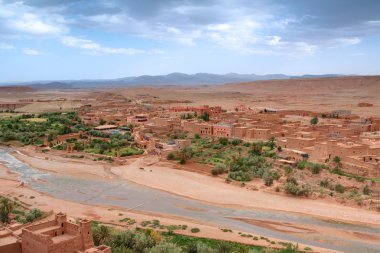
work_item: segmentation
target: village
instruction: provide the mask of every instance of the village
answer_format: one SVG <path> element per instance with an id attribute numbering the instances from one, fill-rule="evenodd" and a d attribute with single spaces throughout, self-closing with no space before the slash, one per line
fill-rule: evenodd
<path id="1" fill-rule="evenodd" d="M 115 105 L 98 107 L 88 106 L 82 106 L 79 110 L 78 115 L 85 124 L 93 125 L 95 130 L 110 133 L 118 133 L 124 127 L 132 126 L 131 131 L 136 145 L 148 154 L 155 154 L 166 158 L 169 153 L 177 152 L 191 145 L 191 139 L 195 136 L 214 139 L 225 138 L 232 140 L 236 139 L 246 142 L 264 142 L 274 138 L 278 149 L 278 162 L 293 165 L 304 159 L 318 163 L 325 163 L 338 157 L 343 168 L 346 172 L 367 177 L 376 177 L 380 168 L 380 118 L 376 117 L 361 118 L 347 110 L 338 110 L 327 112 L 317 112 L 297 110 L 286 110 L 267 108 L 250 108 L 243 104 L 239 104 L 230 111 L 223 110 L 221 106 L 210 107 L 206 105 L 198 107 L 182 106 L 170 106 L 163 108 L 146 110 L 137 106 L 127 106 Z M 58 141 L 75 138 L 80 139 L 80 134 L 69 134 L 57 137 Z"/>
<path id="2" fill-rule="evenodd" d="M 16 158 L 43 171 L 83 178 L 101 178 L 105 181 L 122 179 L 188 198 L 213 202 L 219 205 L 227 203 L 255 208 L 268 208 L 273 205 L 270 199 L 289 201 L 288 197 L 295 201 L 323 201 L 336 204 L 338 208 L 358 208 L 370 212 L 378 212 L 380 208 L 379 196 L 380 160 L 380 118 L 376 116 L 362 116 L 345 109 L 317 111 L 285 108 L 241 103 L 224 105 L 224 103 L 208 105 L 192 104 L 191 101 L 158 99 L 153 96 L 139 96 L 130 98 L 103 92 L 97 99 L 59 98 L 36 99 L 24 98 L 18 101 L 1 104 L 2 114 L 0 121 L 2 143 L 18 150 L 11 153 Z M 94 241 L 104 226 L 93 226 L 84 214 L 80 220 L 69 218 L 57 208 L 55 214 L 49 213 L 42 220 L 27 222 L 17 212 L 10 214 L 10 224 L 0 231 L 0 252 L 79 252 L 108 253 L 113 252 L 108 241 Z M 199 232 L 201 236 L 230 240 L 268 247 L 285 248 L 293 244 L 235 231 L 233 236 L 226 234 L 227 228 L 218 228 L 219 232 Z M 119 220 L 112 218 L 101 218 L 106 224 L 123 225 L 124 220 L 128 222 L 127 229 L 145 229 L 146 220 L 129 218 Z M 49 112 L 28 113 L 22 111 L 25 106 L 39 106 L 47 103 L 55 105 Z M 163 234 L 172 224 L 173 219 L 166 224 L 152 227 Z M 13 177 L 18 192 L 29 185 Z M 31 197 L 13 194 L 13 200 L 21 197 L 23 205 L 31 201 Z M 358 103 L 357 107 L 361 110 L 371 107 L 371 103 Z M 318 215 L 319 210 L 310 205 L 306 212 Z M 185 229 L 174 232 L 193 235 L 193 229 Z M 289 205 L 289 211 L 298 212 L 297 205 Z M 316 252 L 334 252 L 313 246 Z M 302 246 L 305 250 L 311 248 L 306 244 Z M 253 198 L 253 193 L 264 194 Z M 116 215 L 124 215 L 120 209 Z M 279 210 L 284 206 L 273 206 Z M 126 215 L 136 215 L 128 211 Z"/>

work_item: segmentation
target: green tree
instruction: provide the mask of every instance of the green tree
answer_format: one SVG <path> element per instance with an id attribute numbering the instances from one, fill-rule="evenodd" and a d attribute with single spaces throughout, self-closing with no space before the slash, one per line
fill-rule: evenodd
<path id="1" fill-rule="evenodd" d="M 220 138 L 219 139 L 219 143 L 224 146 L 226 146 L 228 143 L 228 139 L 224 137 Z"/>
<path id="2" fill-rule="evenodd" d="M 318 120 L 319 121 L 317 116 L 313 117 L 310 121 L 310 124 L 313 125 L 314 125 L 318 124 Z"/>
<path id="3" fill-rule="evenodd" d="M 335 156 L 333 159 L 334 163 L 339 164 L 341 163 L 341 158 L 339 156 Z"/>
<path id="4" fill-rule="evenodd" d="M 216 249 L 218 253 L 231 253 L 233 249 L 232 248 L 231 244 L 227 242 L 221 242 L 217 244 Z"/>
<path id="5" fill-rule="evenodd" d="M 174 153 L 170 152 L 169 154 L 168 152 L 167 159 L 168 160 L 173 160 L 175 157 Z"/>
<path id="6" fill-rule="evenodd" d="M 9 223 L 9 215 L 12 211 L 14 207 L 13 203 L 7 198 L 2 197 L 0 200 L 0 221 L 3 223 Z"/>
<path id="7" fill-rule="evenodd" d="M 191 147 L 186 147 L 182 149 L 179 154 L 180 159 L 180 163 L 183 164 L 185 164 L 187 160 L 191 158 L 193 155 L 193 151 Z"/>
<path id="8" fill-rule="evenodd" d="M 170 243 L 162 243 L 153 247 L 148 251 L 146 252 L 151 253 L 183 253 L 182 249 L 174 244 Z"/>
<path id="9" fill-rule="evenodd" d="M 371 191 L 368 185 L 364 185 L 366 186 L 363 188 L 363 194 L 368 195 L 370 195 Z"/>
<path id="10" fill-rule="evenodd" d="M 199 118 L 205 121 L 209 121 L 210 120 L 209 115 L 209 113 L 205 112 L 203 112 Z"/>
<path id="11" fill-rule="evenodd" d="M 108 226 L 100 225 L 102 226 L 96 227 L 93 231 L 93 237 L 95 245 L 108 244 L 109 244 L 112 238 L 112 231 L 110 227 Z"/>

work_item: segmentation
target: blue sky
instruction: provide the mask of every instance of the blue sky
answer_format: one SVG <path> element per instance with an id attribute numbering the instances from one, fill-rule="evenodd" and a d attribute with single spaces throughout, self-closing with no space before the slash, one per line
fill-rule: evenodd
<path id="1" fill-rule="evenodd" d="M 209 0 L 113 0 L 106 1 L 94 0 L 28 0 L 20 1 L 0 0 L 0 82 L 17 81 L 114 78 L 147 74 L 154 75 L 175 72 L 191 73 L 204 72 L 222 74 L 231 72 L 260 74 L 277 73 L 296 75 L 329 73 L 375 75 L 380 73 L 380 1 L 374 0 Z"/>

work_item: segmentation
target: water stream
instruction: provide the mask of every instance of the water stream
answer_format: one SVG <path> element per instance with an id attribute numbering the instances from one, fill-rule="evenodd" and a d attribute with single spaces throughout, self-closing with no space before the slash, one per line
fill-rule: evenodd
<path id="1" fill-rule="evenodd" d="M 348 240 L 338 234 L 323 234 L 319 233 L 307 235 L 303 232 L 295 233 L 283 232 L 246 223 L 235 218 L 258 220 L 268 220 L 276 222 L 284 222 L 292 224 L 310 225 L 330 228 L 337 230 L 370 234 L 380 234 L 380 228 L 375 228 L 358 225 L 342 223 L 335 223 L 321 220 L 305 215 L 277 211 L 257 210 L 233 208 L 227 208 L 192 200 L 151 188 L 142 186 L 126 180 L 110 180 L 104 181 L 100 179 L 82 179 L 45 172 L 32 168 L 11 155 L 12 149 L 0 146 L 0 162 L 14 172 L 20 174 L 20 179 L 36 190 L 57 198 L 75 202 L 107 206 L 117 206 L 142 211 L 180 216 L 210 223 L 222 228 L 232 228 L 249 233 L 307 244 L 315 246 L 338 250 L 345 252 L 379 252 L 380 244 L 372 244 L 357 240 Z"/>

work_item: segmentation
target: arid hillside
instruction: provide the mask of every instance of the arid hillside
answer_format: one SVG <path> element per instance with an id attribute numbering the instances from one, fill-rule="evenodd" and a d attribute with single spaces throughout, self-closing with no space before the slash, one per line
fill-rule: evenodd
<path id="1" fill-rule="evenodd" d="M 380 110 L 380 76 L 359 76 L 357 77 L 323 78 L 262 81 L 211 86 L 202 86 L 182 87 L 172 86 L 150 87 L 141 87 L 123 88 L 115 90 L 118 94 L 139 99 L 145 101 L 153 102 L 163 100 L 177 101 L 180 103 L 192 101 L 192 104 L 199 105 L 207 104 L 212 105 L 222 105 L 225 109 L 230 109 L 237 104 L 243 103 L 251 107 L 271 107 L 279 109 L 302 109 L 316 111 L 328 111 L 342 109 L 350 110 L 355 113 L 365 116 L 378 115 Z M 361 107 L 357 106 L 360 103 L 367 103 L 373 106 Z"/>

